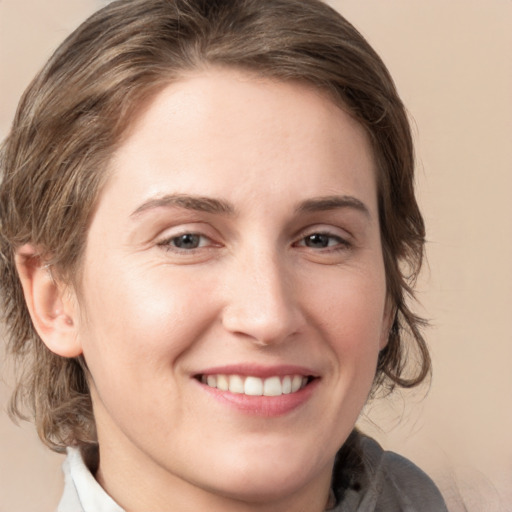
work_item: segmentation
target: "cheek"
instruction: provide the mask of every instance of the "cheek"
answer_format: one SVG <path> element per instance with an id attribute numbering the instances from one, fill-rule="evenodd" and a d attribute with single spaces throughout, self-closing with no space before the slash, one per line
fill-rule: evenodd
<path id="1" fill-rule="evenodd" d="M 351 274 L 345 274 L 343 279 L 336 280 L 332 279 L 316 292 L 310 293 L 310 300 L 316 312 L 315 319 L 317 327 L 323 333 L 322 337 L 328 341 L 329 347 L 334 356 L 333 360 L 338 366 L 338 371 L 343 374 L 343 380 L 346 384 L 357 381 L 366 382 L 372 382 L 382 341 L 386 328 L 384 320 L 386 299 L 385 294 L 385 284 L 383 273 L 362 274 L 355 272 Z"/>
<path id="2" fill-rule="evenodd" d="M 139 429 L 143 432 L 149 421 L 156 425 L 162 423 L 162 417 L 173 418 L 172 422 L 179 423 L 182 414 L 179 398 L 182 394 L 180 374 L 181 362 L 191 348 L 204 333 L 205 323 L 209 321 L 211 308 L 204 301 L 198 302 L 195 287 L 178 281 L 152 278 L 131 272 L 130 279 L 117 279 L 115 285 L 99 280 L 89 288 L 86 297 L 86 321 L 81 330 L 84 353 L 92 378 L 95 413 L 98 423 L 114 421 L 122 429 Z M 145 419 L 142 423 L 134 420 L 134 414 Z"/>
<path id="3" fill-rule="evenodd" d="M 341 278 L 327 280 L 323 285 L 317 287 L 317 292 L 310 293 L 311 302 L 317 310 L 317 314 L 325 328 L 338 333 L 340 339 L 354 342 L 354 348 L 359 345 L 368 345 L 374 349 L 373 341 L 378 345 L 380 341 L 380 334 L 382 330 L 385 311 L 386 299 L 385 283 L 383 275 L 379 273 L 370 273 L 362 274 L 358 272 L 345 273 Z"/>
<path id="4" fill-rule="evenodd" d="M 198 298 L 203 296 L 195 282 L 175 275 L 172 279 L 165 277 L 165 272 L 147 272 L 130 269 L 123 273 L 119 267 L 114 281 L 99 270 L 89 282 L 93 284 L 87 288 L 84 300 L 85 318 L 80 332 L 85 358 L 93 375 L 98 374 L 98 380 L 115 372 L 120 380 L 122 376 L 128 381 L 134 380 L 136 384 L 150 381 L 161 372 L 168 376 L 169 367 L 175 365 L 202 333 L 214 314 L 212 304 Z M 152 379 L 146 379 L 149 373 Z"/>

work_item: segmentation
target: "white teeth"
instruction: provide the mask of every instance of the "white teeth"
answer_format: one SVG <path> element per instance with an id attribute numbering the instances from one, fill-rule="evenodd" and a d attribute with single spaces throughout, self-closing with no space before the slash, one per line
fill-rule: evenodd
<path id="1" fill-rule="evenodd" d="M 295 393 L 304 387 L 308 382 L 308 378 L 300 375 L 290 375 L 282 377 L 275 376 L 264 379 L 252 376 L 243 377 L 238 375 L 229 375 L 220 374 L 216 375 L 201 376 L 201 382 L 213 388 L 238 394 L 243 394 L 251 396 L 279 396 L 283 394 Z"/>
<path id="2" fill-rule="evenodd" d="M 291 385 L 291 391 L 292 393 L 297 391 L 301 388 L 303 383 L 303 379 L 301 376 L 295 375 L 292 380 Z"/>
<path id="3" fill-rule="evenodd" d="M 240 376 L 236 375 L 231 375 L 229 378 L 229 391 L 233 393 L 237 393 L 239 394 L 244 393 L 244 382 L 242 378 Z"/>
<path id="4" fill-rule="evenodd" d="M 282 392 L 283 394 L 287 394 L 291 393 L 292 389 L 292 380 L 290 376 L 285 376 L 282 383 Z"/>
<path id="5" fill-rule="evenodd" d="M 230 390 L 229 389 L 229 381 L 227 376 L 225 375 L 218 375 L 217 378 L 217 389 L 224 391 Z"/>
<path id="6" fill-rule="evenodd" d="M 263 395 L 263 383 L 262 379 L 255 377 L 246 377 L 244 387 L 244 394 L 254 396 L 259 396 Z"/>
<path id="7" fill-rule="evenodd" d="M 268 396 L 280 396 L 282 393 L 282 388 L 281 381 L 279 377 L 273 377 L 265 379 L 263 386 L 263 395 Z"/>

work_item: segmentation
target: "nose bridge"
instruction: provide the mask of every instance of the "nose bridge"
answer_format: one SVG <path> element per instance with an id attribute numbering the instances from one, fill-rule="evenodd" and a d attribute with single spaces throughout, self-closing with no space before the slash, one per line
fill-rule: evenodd
<path id="1" fill-rule="evenodd" d="M 228 301 L 224 310 L 223 321 L 225 328 L 231 332 L 244 335 L 249 337 L 259 344 L 271 344 L 281 342 L 300 329 L 300 312 L 294 296 L 294 288 L 291 269 L 286 265 L 286 256 L 272 247 L 259 247 L 247 251 L 238 259 L 230 279 L 228 294 Z"/>

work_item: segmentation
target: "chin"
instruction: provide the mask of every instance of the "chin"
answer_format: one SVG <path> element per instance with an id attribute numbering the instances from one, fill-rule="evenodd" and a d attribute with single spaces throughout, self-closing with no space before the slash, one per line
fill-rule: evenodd
<path id="1" fill-rule="evenodd" d="M 276 450 L 270 453 L 263 450 L 258 451 L 254 450 L 250 456 L 235 455 L 227 461 L 222 470 L 212 472 L 216 477 L 213 485 L 218 493 L 230 498 L 246 502 L 261 503 L 283 499 L 292 495 L 316 481 L 326 479 L 330 480 L 334 458 L 327 460 L 316 460 L 311 455 L 311 450 L 304 450 L 303 454 L 293 451 Z"/>
<path id="2" fill-rule="evenodd" d="M 240 470 L 238 475 L 231 475 L 227 478 L 228 482 L 218 483 L 215 490 L 216 494 L 222 495 L 238 501 L 254 503 L 264 503 L 278 501 L 294 494 L 299 490 L 304 487 L 308 480 L 305 476 L 303 471 L 275 471 L 268 470 L 259 472 L 259 471 Z"/>

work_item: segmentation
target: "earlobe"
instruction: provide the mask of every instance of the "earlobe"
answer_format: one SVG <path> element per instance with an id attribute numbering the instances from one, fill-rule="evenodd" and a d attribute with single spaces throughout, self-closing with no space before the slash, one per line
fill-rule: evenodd
<path id="1" fill-rule="evenodd" d="M 78 339 L 77 324 L 77 314 L 76 299 L 68 286 L 58 282 L 52 274 L 51 267 L 44 264 L 39 257 L 36 249 L 31 245 L 27 244 L 18 249 L 15 256 L 16 266 L 23 290 L 25 299 L 32 321 L 37 332 L 49 350 L 63 357 L 75 357 L 83 353 Z"/>

